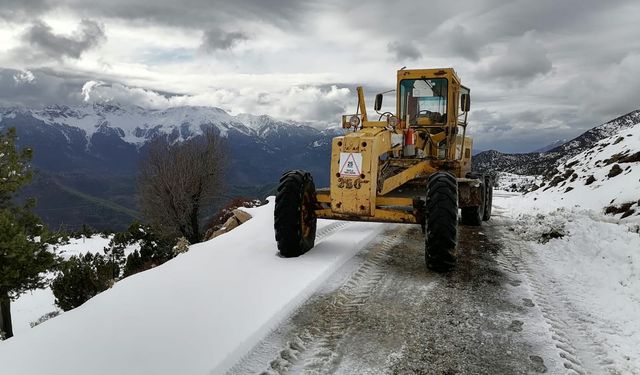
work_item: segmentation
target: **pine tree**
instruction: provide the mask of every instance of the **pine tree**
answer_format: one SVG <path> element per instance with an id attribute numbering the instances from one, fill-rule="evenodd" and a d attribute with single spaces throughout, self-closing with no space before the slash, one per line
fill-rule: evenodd
<path id="1" fill-rule="evenodd" d="M 0 330 L 5 338 L 13 336 L 11 317 L 10 302 L 26 291 L 43 287 L 46 283 L 43 272 L 51 268 L 55 262 L 55 255 L 48 250 L 49 235 L 37 216 L 31 212 L 35 201 L 29 200 L 23 205 L 16 205 L 13 199 L 20 188 L 31 180 L 30 162 L 33 150 L 26 148 L 19 150 L 15 147 L 16 133 L 15 128 L 11 128 L 5 133 L 0 133 Z"/>
<path id="2" fill-rule="evenodd" d="M 113 270 L 118 267 L 112 263 L 108 258 L 100 254 L 87 253 L 81 256 L 72 256 L 68 260 L 61 262 L 58 274 L 51 284 L 51 288 L 55 297 L 55 301 L 56 305 L 65 311 L 70 310 L 79 306 L 97 294 L 109 288 L 113 285 Z"/>

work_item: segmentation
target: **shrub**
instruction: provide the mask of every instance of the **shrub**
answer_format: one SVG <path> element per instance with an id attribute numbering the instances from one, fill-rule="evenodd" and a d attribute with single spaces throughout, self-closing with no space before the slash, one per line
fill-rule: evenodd
<path id="1" fill-rule="evenodd" d="M 55 297 L 55 304 L 63 310 L 67 311 L 79 306 L 97 294 L 107 289 L 112 286 L 114 281 L 113 272 L 115 265 L 102 255 L 88 253 L 83 256 L 73 256 L 69 259 L 61 263 L 59 267 L 59 273 L 50 285 Z"/>
<path id="2" fill-rule="evenodd" d="M 127 256 L 122 277 L 126 277 L 139 272 L 144 271 L 164 263 L 174 257 L 173 246 L 174 240 L 169 239 L 156 235 L 150 227 L 137 223 L 133 223 L 126 233 L 128 244 L 139 244 L 140 248 Z"/>

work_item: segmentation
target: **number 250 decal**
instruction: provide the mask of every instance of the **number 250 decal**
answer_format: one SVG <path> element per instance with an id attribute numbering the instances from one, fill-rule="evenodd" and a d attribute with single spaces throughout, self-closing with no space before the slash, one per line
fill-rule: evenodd
<path id="1" fill-rule="evenodd" d="M 350 189 L 354 188 L 356 189 L 360 189 L 362 183 L 361 179 L 357 179 L 343 178 L 338 178 L 338 188 L 345 188 Z"/>

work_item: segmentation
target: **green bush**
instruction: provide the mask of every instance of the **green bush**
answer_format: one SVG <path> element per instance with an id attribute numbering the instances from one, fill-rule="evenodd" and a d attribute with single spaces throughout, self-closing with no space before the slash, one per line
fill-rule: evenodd
<path id="1" fill-rule="evenodd" d="M 137 223 L 133 223 L 129 228 L 127 232 L 128 236 L 129 244 L 139 243 L 140 249 L 128 255 L 124 267 L 123 278 L 139 272 L 144 271 L 164 263 L 174 257 L 173 246 L 173 242 L 175 242 L 155 234 L 150 227 Z"/>
<path id="2" fill-rule="evenodd" d="M 55 304 L 63 310 L 67 311 L 79 306 L 97 294 L 109 288 L 114 283 L 114 267 L 118 266 L 102 255 L 88 253 L 82 256 L 73 256 L 69 259 L 61 263 L 59 267 L 59 273 L 55 279 L 51 282 L 51 288 L 55 297 Z"/>

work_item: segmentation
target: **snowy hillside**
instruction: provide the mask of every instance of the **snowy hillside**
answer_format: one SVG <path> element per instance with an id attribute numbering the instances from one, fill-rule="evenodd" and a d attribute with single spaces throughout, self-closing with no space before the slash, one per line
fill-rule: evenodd
<path id="1" fill-rule="evenodd" d="M 55 298 L 50 287 L 27 292 L 23 294 L 15 301 L 11 304 L 14 334 L 19 336 L 24 334 L 31 329 L 31 325 L 45 315 L 54 312 L 59 313 L 63 312 L 55 305 Z M 54 251 L 65 259 L 68 259 L 73 256 L 91 253 L 96 254 L 100 253 L 103 254 L 103 250 L 108 247 L 113 235 L 104 237 L 101 235 L 97 234 L 87 238 L 71 238 L 68 243 L 56 247 Z M 126 256 L 139 249 L 139 245 L 135 244 L 125 247 L 124 252 Z"/>
<path id="2" fill-rule="evenodd" d="M 542 180 L 542 176 L 536 176 L 520 175 L 512 173 L 504 172 L 498 172 L 497 177 L 497 184 L 494 189 L 510 192 L 526 192 L 531 190 L 535 184 L 540 184 Z"/>
<path id="3" fill-rule="evenodd" d="M 568 159 L 580 153 L 593 147 L 596 142 L 622 131 L 631 128 L 640 123 L 640 110 L 636 110 L 590 129 L 577 137 L 546 152 L 538 153 L 506 154 L 493 150 L 482 152 L 472 158 L 473 169 L 479 171 L 499 171 L 527 175 L 534 175 L 545 174 Z"/>
<path id="4" fill-rule="evenodd" d="M 264 206 L 248 210 L 254 218 L 234 230 L 207 242 L 191 246 L 190 251 L 152 270 L 131 276 L 115 284 L 113 288 L 98 295 L 80 307 L 65 313 L 0 344 L 0 362 L 3 374 L 159 374 L 203 374 L 220 373 L 229 368 L 275 325 L 299 304 L 334 271 L 388 226 L 384 224 L 319 221 L 315 248 L 301 257 L 289 259 L 278 257 L 273 232 L 273 202 Z"/>
<path id="5" fill-rule="evenodd" d="M 556 168 L 555 172 L 545 176 L 545 181 L 540 184 L 540 188 L 526 195 L 525 199 L 532 206 L 543 208 L 560 206 L 567 207 L 576 207 L 609 213 L 618 218 L 623 217 L 628 220 L 640 221 L 640 124 L 630 128 L 624 129 L 596 143 L 592 148 L 582 152 L 566 161 Z"/>

